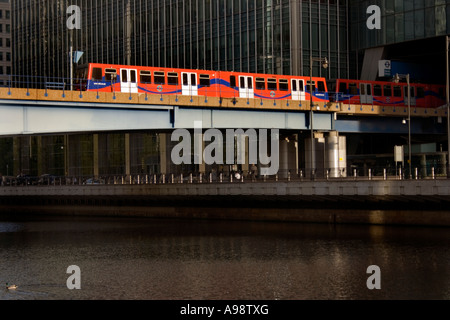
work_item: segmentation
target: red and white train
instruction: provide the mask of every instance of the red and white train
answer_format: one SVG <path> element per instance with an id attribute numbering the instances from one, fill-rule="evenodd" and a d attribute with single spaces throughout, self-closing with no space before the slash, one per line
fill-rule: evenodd
<path id="1" fill-rule="evenodd" d="M 253 98 L 260 99 L 310 101 L 310 77 L 235 72 L 182 69 L 90 63 L 86 68 L 79 70 L 78 78 L 87 80 L 82 85 L 81 90 L 96 91 L 157 94 L 233 98 Z M 342 102 L 346 104 L 372 104 L 386 106 L 406 106 L 408 93 L 406 83 L 400 83 L 338 79 L 333 85 L 334 91 L 329 93 L 325 78 L 313 77 L 312 82 L 313 102 Z M 411 84 L 411 105 L 416 107 L 435 108 L 445 104 L 445 87 L 440 85 L 416 84 Z"/>

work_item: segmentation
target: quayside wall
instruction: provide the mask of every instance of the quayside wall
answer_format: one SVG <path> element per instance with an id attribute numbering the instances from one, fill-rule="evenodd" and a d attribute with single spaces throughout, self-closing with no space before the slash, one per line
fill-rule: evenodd
<path id="1" fill-rule="evenodd" d="M 430 180 L 328 181 L 274 182 L 243 183 L 136 185 L 108 185 L 28 186 L 0 187 L 0 213 L 8 215 L 37 214 L 51 214 L 172 218 L 203 219 L 219 219 L 305 222 L 338 224 L 343 223 L 366 224 L 434 226 L 450 227 L 450 180 L 444 179 Z"/>

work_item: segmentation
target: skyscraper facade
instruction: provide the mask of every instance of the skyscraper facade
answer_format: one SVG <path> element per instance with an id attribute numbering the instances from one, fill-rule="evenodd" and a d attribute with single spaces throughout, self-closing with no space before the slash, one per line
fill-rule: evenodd
<path id="1" fill-rule="evenodd" d="M 11 7 L 10 0 L 0 0 L 0 85 L 5 85 L 9 75 L 11 74 L 12 62 L 11 50 L 12 46 L 11 41 Z"/>
<path id="2" fill-rule="evenodd" d="M 14 0 L 12 4 L 13 18 L 14 74 L 45 77 L 70 77 L 69 50 L 71 43 L 74 50 L 85 52 L 78 64 L 97 62 L 114 64 L 143 65 L 166 67 L 237 71 L 264 73 L 309 75 L 310 57 L 328 57 L 331 67 L 325 71 L 318 65 L 314 66 L 314 75 L 325 76 L 329 79 L 350 76 L 350 63 L 348 27 L 348 0 L 316 0 L 143 0 Z M 73 16 L 66 10 L 71 4 L 81 8 L 81 29 L 67 29 L 67 20 Z"/>

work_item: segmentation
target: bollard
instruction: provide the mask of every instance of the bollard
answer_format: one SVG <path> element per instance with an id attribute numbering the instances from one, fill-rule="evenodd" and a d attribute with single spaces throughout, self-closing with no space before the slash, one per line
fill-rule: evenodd
<path id="1" fill-rule="evenodd" d="M 174 184 L 174 174 L 171 174 L 171 183 Z"/>
<path id="2" fill-rule="evenodd" d="M 209 183 L 212 183 L 212 174 L 210 171 L 209 178 Z"/>
<path id="3" fill-rule="evenodd" d="M 189 182 L 191 185 L 193 182 L 193 177 L 192 173 L 190 173 Z"/>
<path id="4" fill-rule="evenodd" d="M 418 168 L 415 168 L 415 179 L 418 180 L 419 178 Z"/>
<path id="5" fill-rule="evenodd" d="M 233 182 L 233 174 L 230 174 L 230 182 Z"/>
<path id="6" fill-rule="evenodd" d="M 402 180 L 402 169 L 400 166 L 399 171 L 399 180 Z"/>
<path id="7" fill-rule="evenodd" d="M 181 172 L 180 179 L 180 183 L 183 184 L 183 175 Z"/>
<path id="8" fill-rule="evenodd" d="M 432 167 L 432 178 L 434 181 L 436 177 L 435 176 L 435 169 L 436 168 Z"/>
<path id="9" fill-rule="evenodd" d="M 263 181 L 266 182 L 266 178 L 267 178 L 265 174 L 264 177 Z"/>
<path id="10" fill-rule="evenodd" d="M 329 175 L 330 171 L 328 168 L 326 171 L 326 180 L 329 180 Z"/>
<path id="11" fill-rule="evenodd" d="M 275 177 L 276 182 L 278 182 L 278 172 Z"/>
<path id="12" fill-rule="evenodd" d="M 153 184 L 157 184 L 157 177 L 155 173 L 153 176 Z"/>
<path id="13" fill-rule="evenodd" d="M 219 180 L 221 184 L 223 181 L 223 173 L 221 172 L 219 176 Z"/>
<path id="14" fill-rule="evenodd" d="M 162 184 L 165 184 L 165 179 L 166 181 L 165 175 L 164 173 L 162 176 Z"/>
<path id="15" fill-rule="evenodd" d="M 291 181 L 291 173 L 289 169 L 288 174 L 288 181 Z"/>
<path id="16" fill-rule="evenodd" d="M 202 173 L 200 173 L 199 176 L 199 183 L 202 183 Z"/>
<path id="17" fill-rule="evenodd" d="M 140 185 L 140 175 L 138 175 L 137 178 L 137 184 Z"/>
<path id="18" fill-rule="evenodd" d="M 354 180 L 358 179 L 357 178 L 357 170 L 355 169 L 353 170 Z"/>
<path id="19" fill-rule="evenodd" d="M 369 180 L 372 180 L 372 170 L 370 169 L 368 170 Z"/>
<path id="20" fill-rule="evenodd" d="M 300 170 L 299 176 L 300 174 L 300 180 L 303 181 L 303 170 Z"/>
<path id="21" fill-rule="evenodd" d="M 385 169 L 383 169 L 383 179 L 386 180 L 387 180 L 387 170 Z"/>
<path id="22" fill-rule="evenodd" d="M 149 176 L 147 173 L 146 178 L 146 184 L 149 184 Z"/>

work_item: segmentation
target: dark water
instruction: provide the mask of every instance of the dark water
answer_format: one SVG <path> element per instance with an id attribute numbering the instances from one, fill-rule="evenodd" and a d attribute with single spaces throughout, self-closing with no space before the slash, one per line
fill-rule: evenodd
<path id="1" fill-rule="evenodd" d="M 167 220 L 112 218 L 74 218 L 51 217 L 15 220 L 0 217 L 0 300 L 62 300 L 77 299 L 170 300 L 174 299 L 205 300 L 305 300 L 328 299 L 332 300 L 353 299 L 450 299 L 450 228 L 389 227 L 371 226 L 334 226 L 311 224 Z M 381 290 L 368 290 L 366 283 L 369 276 L 366 271 L 370 265 L 379 265 L 381 272 Z M 81 272 L 81 290 L 68 290 L 66 282 L 70 275 L 66 271 L 70 265 L 79 265 Z M 18 285 L 18 289 L 13 291 L 4 289 L 5 282 Z"/>

